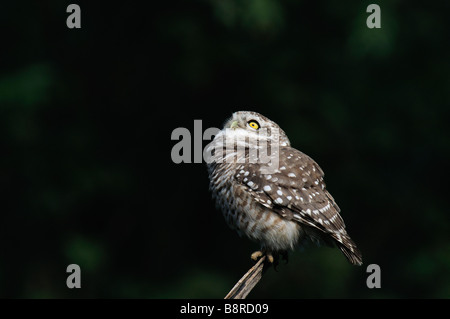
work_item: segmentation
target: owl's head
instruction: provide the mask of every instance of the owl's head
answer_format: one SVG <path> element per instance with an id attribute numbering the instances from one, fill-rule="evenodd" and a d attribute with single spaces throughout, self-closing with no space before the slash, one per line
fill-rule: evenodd
<path id="1" fill-rule="evenodd" d="M 285 133 L 277 124 L 266 117 L 256 112 L 248 111 L 239 111 L 232 114 L 231 118 L 226 121 L 223 128 L 225 130 L 230 134 L 248 137 L 253 137 L 257 139 L 266 138 L 273 140 L 274 135 L 280 138 L 277 142 L 282 146 L 290 146 L 290 141 Z"/>

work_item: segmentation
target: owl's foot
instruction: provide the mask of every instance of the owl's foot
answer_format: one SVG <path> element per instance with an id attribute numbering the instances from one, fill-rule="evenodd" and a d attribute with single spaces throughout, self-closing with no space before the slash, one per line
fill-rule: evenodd
<path id="1" fill-rule="evenodd" d="M 265 254 L 264 253 L 263 251 L 256 251 L 251 254 L 251 259 L 255 261 L 256 261 Z"/>
<path id="2" fill-rule="evenodd" d="M 251 254 L 251 259 L 255 261 L 257 261 L 260 257 L 265 256 L 267 257 L 267 261 L 271 262 L 269 263 L 274 263 L 274 258 L 272 254 L 272 253 L 264 251 L 255 251 L 255 252 Z"/>

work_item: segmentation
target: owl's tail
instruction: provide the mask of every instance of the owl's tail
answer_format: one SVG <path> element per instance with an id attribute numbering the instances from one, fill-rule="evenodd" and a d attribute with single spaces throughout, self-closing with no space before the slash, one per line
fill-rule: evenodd
<path id="1" fill-rule="evenodd" d="M 346 234 L 337 234 L 332 236 L 336 241 L 338 247 L 352 264 L 354 265 L 358 265 L 358 266 L 362 265 L 362 255 L 361 253 L 352 239 Z"/>

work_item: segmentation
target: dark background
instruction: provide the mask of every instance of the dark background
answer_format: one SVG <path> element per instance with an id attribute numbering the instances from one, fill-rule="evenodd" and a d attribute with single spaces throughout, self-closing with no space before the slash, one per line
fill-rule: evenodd
<path id="1" fill-rule="evenodd" d="M 341 208 L 349 233 L 363 252 L 363 267 L 351 266 L 337 249 L 313 248 L 291 254 L 290 263 L 268 272 L 249 297 L 259 298 L 446 298 L 450 297 L 450 229 L 448 221 L 448 186 L 444 173 L 448 165 L 449 145 L 450 68 L 449 57 L 450 6 L 448 2 L 390 1 L 325 1 L 228 0 L 162 1 L 149 4 L 80 1 L 82 29 L 67 29 L 66 24 L 68 1 L 21 1 L 3 1 L 0 5 L 1 54 L 0 69 L 1 208 L 0 227 L 0 296 L 13 298 L 96 297 L 133 298 L 222 298 L 252 264 L 249 254 L 260 247 L 230 230 L 211 200 L 205 164 L 173 164 L 171 156 L 173 129 L 184 126 L 193 133 L 195 119 L 202 119 L 203 128 L 218 127 L 236 110 L 256 110 L 278 123 L 290 137 L 292 145 L 314 158 L 325 169 L 328 188 Z M 381 5 L 382 29 L 368 29 L 366 8 L 371 2 Z M 73 263 L 81 265 L 81 289 L 66 288 L 66 266 Z M 381 289 L 366 288 L 366 266 L 377 263 L 381 268 Z"/>

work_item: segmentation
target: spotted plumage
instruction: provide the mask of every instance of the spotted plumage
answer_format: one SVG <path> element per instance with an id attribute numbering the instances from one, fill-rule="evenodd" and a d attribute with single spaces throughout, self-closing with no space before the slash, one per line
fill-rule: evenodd
<path id="1" fill-rule="evenodd" d="M 208 163 L 211 191 L 229 226 L 241 235 L 245 235 L 252 240 L 261 243 L 263 252 L 267 254 L 282 253 L 308 241 L 320 244 L 336 245 L 344 254 L 351 263 L 358 265 L 362 263 L 361 254 L 345 229 L 345 225 L 336 202 L 327 190 L 323 179 L 324 173 L 317 163 L 305 154 L 291 147 L 288 137 L 278 125 L 259 113 L 242 111 L 233 114 L 206 149 L 213 156 Z M 272 156 L 270 162 L 260 160 L 264 151 Z"/>

